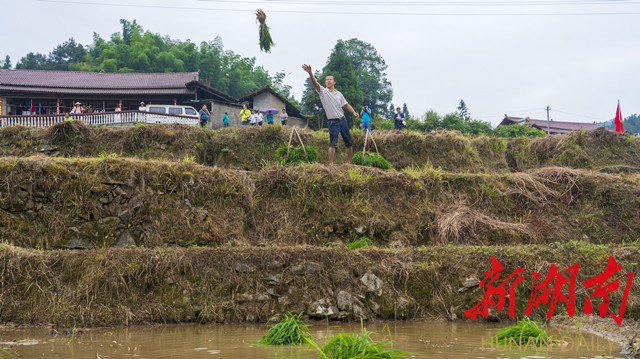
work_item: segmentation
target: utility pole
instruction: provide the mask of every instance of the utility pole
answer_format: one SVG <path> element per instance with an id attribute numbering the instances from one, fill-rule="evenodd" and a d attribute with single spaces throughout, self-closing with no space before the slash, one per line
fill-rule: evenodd
<path id="1" fill-rule="evenodd" d="M 546 107 L 547 119 L 547 134 L 550 135 L 550 124 L 549 115 L 550 107 L 548 106 Z"/>

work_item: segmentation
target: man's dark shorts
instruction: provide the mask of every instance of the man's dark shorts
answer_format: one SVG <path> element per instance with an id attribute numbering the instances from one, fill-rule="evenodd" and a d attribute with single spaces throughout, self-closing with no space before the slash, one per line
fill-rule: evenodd
<path id="1" fill-rule="evenodd" d="M 345 147 L 351 147 L 353 143 L 348 126 L 346 118 L 342 116 L 342 119 L 329 119 L 330 147 L 338 147 L 338 135 L 341 134 L 342 138 L 345 143 Z"/>

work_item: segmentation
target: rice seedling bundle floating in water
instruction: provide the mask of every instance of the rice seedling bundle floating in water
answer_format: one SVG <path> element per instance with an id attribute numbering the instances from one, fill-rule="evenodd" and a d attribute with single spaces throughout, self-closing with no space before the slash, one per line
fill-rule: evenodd
<path id="1" fill-rule="evenodd" d="M 523 345 L 529 344 L 542 345 L 549 344 L 555 341 L 550 338 L 544 329 L 539 326 L 536 322 L 527 317 L 526 317 L 517 323 L 517 325 L 501 329 L 496 334 L 492 339 L 492 342 L 508 345 L 510 344 L 517 343 Z"/>
<path id="2" fill-rule="evenodd" d="M 307 342 L 307 340 L 310 336 L 308 326 L 301 321 L 301 314 L 296 315 L 289 313 L 285 313 L 281 321 L 268 330 L 268 332 L 256 343 L 266 345 L 299 345 Z"/>
<path id="3" fill-rule="evenodd" d="M 405 353 L 396 349 L 391 348 L 387 348 L 391 343 L 387 341 L 374 342 L 371 338 L 371 334 L 364 328 L 361 335 L 342 333 L 331 338 L 321 349 L 321 357 L 329 359 L 400 359 L 405 358 Z"/>

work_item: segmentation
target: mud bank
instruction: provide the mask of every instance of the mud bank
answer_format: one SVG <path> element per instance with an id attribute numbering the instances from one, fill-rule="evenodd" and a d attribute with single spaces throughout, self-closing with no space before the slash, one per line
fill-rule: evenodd
<path id="1" fill-rule="evenodd" d="M 349 242 L 366 236 L 380 246 L 403 247 L 450 243 L 484 245 L 518 244 L 581 240 L 597 243 L 629 243 L 640 239 L 640 182 L 634 174 L 608 174 L 592 171 L 555 167 L 505 174 L 469 174 L 430 169 L 396 172 L 346 165 L 335 167 L 312 165 L 290 167 L 272 166 L 253 172 L 208 167 L 193 163 L 111 158 L 53 158 L 39 156 L 26 158 L 0 157 L 0 235 L 4 241 L 17 246 L 44 249 L 75 248 L 102 248 L 116 246 L 220 246 L 312 244 L 322 246 Z"/>
<path id="2" fill-rule="evenodd" d="M 526 280 L 517 286 L 516 313 L 523 315 L 529 296 L 532 282 L 531 271 L 547 271 L 552 262 L 562 270 L 576 263 L 581 265 L 577 278 L 579 282 L 602 272 L 609 256 L 614 256 L 625 272 L 638 272 L 640 252 L 636 246 L 608 246 L 577 243 L 563 244 L 490 247 L 470 246 L 439 246 L 400 250 L 369 249 L 349 251 L 344 248 L 319 248 L 308 246 L 284 248 L 204 248 L 120 249 L 77 251 L 43 251 L 19 248 L 5 244 L 0 247 L 0 321 L 25 324 L 50 324 L 81 327 L 122 325 L 146 323 L 207 322 L 258 322 L 285 311 L 302 312 L 312 319 L 404 319 L 438 317 L 464 318 L 464 312 L 481 300 L 484 292 L 476 286 L 490 268 L 490 257 L 495 256 L 506 267 L 504 276 L 524 267 Z M 636 320 L 640 315 L 640 294 L 635 287 L 629 295 L 625 317 Z M 581 314 L 587 290 L 577 289 L 575 310 Z M 533 313 L 533 317 L 546 314 L 548 307 L 542 305 Z M 507 318 L 507 308 L 500 313 L 491 312 L 494 317 Z M 562 314 L 565 306 L 559 305 L 555 314 Z M 612 298 L 619 302 L 620 293 Z"/>

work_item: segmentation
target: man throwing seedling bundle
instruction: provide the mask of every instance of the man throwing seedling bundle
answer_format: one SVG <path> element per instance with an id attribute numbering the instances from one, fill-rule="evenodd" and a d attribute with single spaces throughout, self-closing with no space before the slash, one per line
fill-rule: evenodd
<path id="1" fill-rule="evenodd" d="M 342 93 L 335 89 L 335 80 L 333 75 L 326 75 L 325 82 L 326 87 L 321 87 L 313 74 L 311 66 L 305 64 L 302 67 L 308 74 L 320 98 L 322 105 L 327 117 L 330 137 L 330 146 L 328 151 L 329 161 L 329 165 L 333 165 L 335 150 L 338 144 L 338 135 L 341 135 L 346 147 L 349 161 L 351 161 L 353 154 L 352 146 L 353 142 L 350 133 L 347 121 L 344 115 L 343 107 L 345 107 L 357 118 L 358 114 L 346 100 Z"/>

